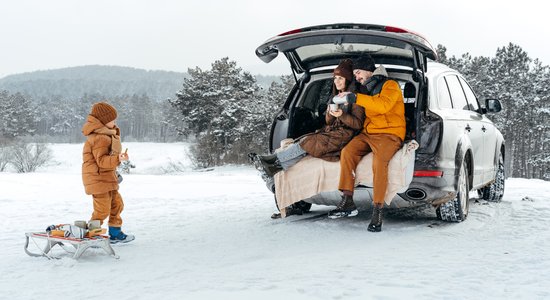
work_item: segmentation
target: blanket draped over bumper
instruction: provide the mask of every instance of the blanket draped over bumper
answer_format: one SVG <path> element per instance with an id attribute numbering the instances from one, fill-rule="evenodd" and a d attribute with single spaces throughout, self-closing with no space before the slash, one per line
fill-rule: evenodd
<path id="1" fill-rule="evenodd" d="M 280 172 L 274 175 L 275 185 L 275 192 L 278 206 L 283 217 L 285 216 L 285 208 L 297 202 L 314 196 L 322 192 L 338 191 L 338 187 L 340 172 L 340 166 L 339 161 L 331 162 L 309 156 L 307 156 L 286 171 Z M 404 192 L 404 189 L 411 183 L 415 156 L 415 151 L 419 146 L 417 142 L 413 140 L 405 143 L 403 147 L 397 151 L 389 163 L 388 178 L 388 187 L 384 199 L 386 204 L 389 205 L 398 192 Z M 372 160 L 373 153 L 370 153 L 361 159 L 356 170 L 356 175 L 355 186 L 361 185 L 372 187 L 373 183 Z M 285 148 L 286 140 L 282 140 L 282 148 Z"/>

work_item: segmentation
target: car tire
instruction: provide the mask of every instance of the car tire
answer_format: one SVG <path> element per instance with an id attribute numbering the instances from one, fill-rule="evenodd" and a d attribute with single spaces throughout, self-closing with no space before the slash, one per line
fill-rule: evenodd
<path id="1" fill-rule="evenodd" d="M 478 193 L 481 199 L 491 202 L 501 202 L 504 193 L 505 181 L 505 172 L 503 155 L 504 154 L 500 153 L 498 162 L 497 171 L 495 176 L 495 180 L 489 185 L 478 190 Z"/>
<path id="2" fill-rule="evenodd" d="M 460 168 L 459 173 L 457 187 L 457 193 L 455 198 L 445 203 L 440 205 L 436 210 L 436 212 L 438 219 L 449 222 L 459 222 L 464 221 L 467 217 L 469 209 L 469 182 L 467 174 L 467 166 L 465 161 L 463 161 Z"/>

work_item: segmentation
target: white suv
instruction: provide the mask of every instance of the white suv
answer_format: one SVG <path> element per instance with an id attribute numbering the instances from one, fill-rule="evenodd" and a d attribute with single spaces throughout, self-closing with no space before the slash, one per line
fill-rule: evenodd
<path id="1" fill-rule="evenodd" d="M 427 204 L 435 205 L 438 218 L 448 221 L 462 221 L 467 217 L 469 206 L 469 190 L 478 190 L 480 197 L 489 201 L 500 201 L 504 191 L 504 165 L 505 145 L 503 136 L 486 114 L 501 111 L 501 103 L 495 99 L 488 99 L 481 105 L 465 78 L 456 71 L 436 62 L 437 54 L 428 41 L 418 34 L 395 27 L 364 24 L 333 24 L 303 28 L 287 32 L 270 39 L 256 49 L 257 56 L 266 63 L 271 62 L 281 51 L 289 61 L 297 82 L 274 119 L 271 129 L 269 147 L 270 152 L 285 138 L 295 138 L 315 130 L 322 126 L 332 80 L 332 70 L 342 58 L 357 58 L 365 53 L 370 54 L 376 63 L 384 65 L 390 78 L 396 80 L 402 87 L 406 101 L 407 139 L 415 139 L 420 145 L 416 153 L 413 179 L 406 191 L 396 196 L 392 202 L 400 207 Z M 307 211 L 316 197 L 298 203 L 296 207 Z M 370 193 L 356 193 L 356 195 L 370 195 Z M 359 186 L 356 191 L 366 188 Z"/>

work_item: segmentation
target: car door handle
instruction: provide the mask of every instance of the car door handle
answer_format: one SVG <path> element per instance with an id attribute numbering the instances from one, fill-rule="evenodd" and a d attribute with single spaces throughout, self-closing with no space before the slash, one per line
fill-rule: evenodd
<path id="1" fill-rule="evenodd" d="M 467 124 L 465 128 L 469 133 L 471 130 L 471 128 L 469 124 Z"/>

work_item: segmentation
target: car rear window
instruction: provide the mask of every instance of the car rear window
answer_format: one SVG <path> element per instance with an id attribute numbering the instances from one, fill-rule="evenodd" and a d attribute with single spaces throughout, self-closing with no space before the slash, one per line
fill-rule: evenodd
<path id="1" fill-rule="evenodd" d="M 301 61 L 316 60 L 326 58 L 330 58 L 338 54 L 338 56 L 343 56 L 352 57 L 357 56 L 363 53 L 367 53 L 384 56 L 395 56 L 399 57 L 412 58 L 412 51 L 399 48 L 382 45 L 372 44 L 346 43 L 340 44 L 323 44 L 309 45 L 300 47 L 295 50 Z"/>

